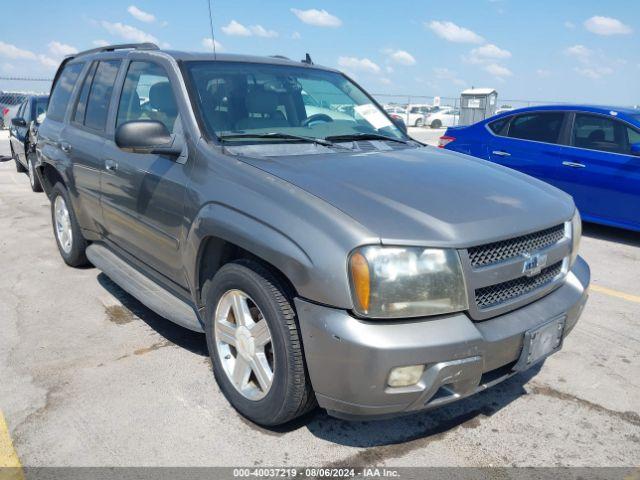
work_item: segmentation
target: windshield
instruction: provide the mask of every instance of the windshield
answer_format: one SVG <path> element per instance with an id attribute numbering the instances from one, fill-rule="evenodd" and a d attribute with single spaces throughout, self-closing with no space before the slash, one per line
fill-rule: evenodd
<path id="1" fill-rule="evenodd" d="M 252 63 L 195 61 L 186 63 L 186 67 L 198 108 L 209 135 L 222 138 L 226 136 L 275 133 L 325 139 L 329 137 L 371 134 L 382 135 L 397 139 L 407 138 L 391 121 L 385 112 L 377 107 L 362 90 L 340 73 L 305 67 Z M 294 139 L 252 137 L 241 140 L 249 143 L 290 141 Z"/>

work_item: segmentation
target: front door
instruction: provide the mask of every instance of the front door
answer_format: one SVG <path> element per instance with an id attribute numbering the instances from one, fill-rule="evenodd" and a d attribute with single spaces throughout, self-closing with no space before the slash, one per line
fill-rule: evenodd
<path id="1" fill-rule="evenodd" d="M 108 239 L 145 264 L 177 284 L 187 286 L 182 272 L 179 248 L 183 223 L 183 199 L 186 186 L 189 180 L 188 171 L 189 165 L 182 160 L 161 155 L 132 153 L 118 149 L 113 137 L 107 139 L 103 153 L 105 168 L 102 178 L 102 209 Z M 176 101 L 170 79 L 163 67 L 154 63 L 143 61 L 133 61 L 129 64 L 118 106 L 116 127 L 128 121 L 152 119 L 162 122 L 170 132 L 179 135 L 183 134 Z"/>

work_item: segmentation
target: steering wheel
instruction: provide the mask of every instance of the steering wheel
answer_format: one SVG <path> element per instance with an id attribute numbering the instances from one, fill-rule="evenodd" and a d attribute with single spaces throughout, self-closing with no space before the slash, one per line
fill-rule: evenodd
<path id="1" fill-rule="evenodd" d="M 301 126 L 306 127 L 308 127 L 311 123 L 320 122 L 334 122 L 333 118 L 326 114 L 320 113 L 316 114 L 314 114 L 306 118 L 306 119 L 301 122 Z"/>

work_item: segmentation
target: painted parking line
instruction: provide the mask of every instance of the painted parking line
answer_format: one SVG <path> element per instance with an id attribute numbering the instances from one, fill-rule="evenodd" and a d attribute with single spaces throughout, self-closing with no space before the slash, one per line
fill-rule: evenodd
<path id="1" fill-rule="evenodd" d="M 590 286 L 590 290 L 610 296 L 626 300 L 632 302 L 636 303 L 640 303 L 640 296 L 630 294 L 622 292 L 616 290 L 601 286 L 592 284 Z"/>
<path id="2" fill-rule="evenodd" d="M 0 413 L 0 480 L 24 480 L 24 475 L 20 461 L 15 451 L 5 419 L 1 411 Z"/>

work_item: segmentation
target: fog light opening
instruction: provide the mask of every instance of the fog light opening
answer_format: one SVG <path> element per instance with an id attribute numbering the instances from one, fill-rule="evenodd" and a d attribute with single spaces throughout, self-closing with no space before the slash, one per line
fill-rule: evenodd
<path id="1" fill-rule="evenodd" d="M 391 387 L 405 387 L 417 384 L 420 380 L 424 371 L 424 365 L 414 365 L 412 366 L 397 367 L 391 370 L 388 380 L 388 385 Z"/>

